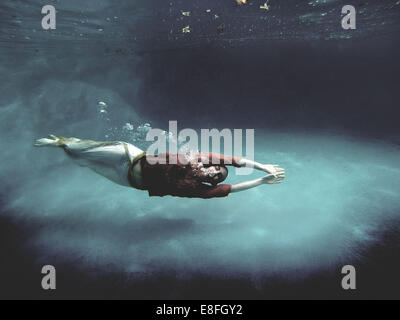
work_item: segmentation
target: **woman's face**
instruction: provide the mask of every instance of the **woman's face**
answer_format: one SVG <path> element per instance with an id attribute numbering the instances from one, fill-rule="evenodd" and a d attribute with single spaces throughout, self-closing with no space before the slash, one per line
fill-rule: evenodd
<path id="1" fill-rule="evenodd" d="M 216 185 L 221 182 L 225 180 L 228 174 L 228 169 L 224 166 L 216 165 L 212 165 L 214 166 L 208 166 L 206 167 L 202 170 L 204 175 L 204 181 L 213 184 L 211 185 Z"/>

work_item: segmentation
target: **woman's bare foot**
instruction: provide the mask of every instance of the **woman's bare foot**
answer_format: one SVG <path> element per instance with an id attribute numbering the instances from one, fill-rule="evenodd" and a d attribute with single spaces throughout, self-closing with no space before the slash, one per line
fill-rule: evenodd
<path id="1" fill-rule="evenodd" d="M 47 146 L 53 146 L 60 147 L 65 145 L 66 143 L 71 142 L 76 142 L 80 140 L 81 139 L 73 138 L 68 138 L 60 136 L 56 136 L 51 134 L 50 133 L 49 138 L 45 138 L 37 139 L 34 144 L 34 146 L 38 147 Z"/>

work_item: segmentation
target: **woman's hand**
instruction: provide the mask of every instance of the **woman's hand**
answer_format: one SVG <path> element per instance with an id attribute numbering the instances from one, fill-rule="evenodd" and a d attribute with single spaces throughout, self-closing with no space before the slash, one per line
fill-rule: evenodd
<path id="1" fill-rule="evenodd" d="M 278 184 L 282 182 L 285 178 L 285 176 L 284 171 L 283 173 L 273 174 L 266 175 L 266 176 L 262 178 L 263 183 L 266 184 Z"/>
<path id="2" fill-rule="evenodd" d="M 276 174 L 269 174 L 261 178 L 258 178 L 253 180 L 240 183 L 236 184 L 231 187 L 231 191 L 232 193 L 242 191 L 253 188 L 259 186 L 263 184 L 278 184 L 282 182 L 285 178 L 284 170 L 280 167 L 278 171 Z"/>
<path id="3" fill-rule="evenodd" d="M 261 170 L 267 172 L 269 174 L 277 174 L 284 173 L 284 169 L 279 167 L 279 165 L 274 165 L 263 164 L 260 168 Z"/>

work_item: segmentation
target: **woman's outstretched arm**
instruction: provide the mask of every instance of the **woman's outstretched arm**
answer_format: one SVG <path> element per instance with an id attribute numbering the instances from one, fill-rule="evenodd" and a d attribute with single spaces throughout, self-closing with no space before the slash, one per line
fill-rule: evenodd
<path id="1" fill-rule="evenodd" d="M 244 158 L 240 158 L 239 162 L 238 163 L 240 167 L 244 167 L 253 168 L 257 170 L 263 171 L 269 174 L 277 174 L 282 171 L 284 171 L 284 169 L 279 167 L 279 165 L 263 164 L 260 163 L 255 161 Z"/>
<path id="2" fill-rule="evenodd" d="M 232 156 L 229 156 L 221 154 L 209 152 L 203 152 L 198 154 L 198 161 L 201 161 L 203 164 L 208 165 L 208 164 L 213 165 L 220 165 L 218 164 L 225 165 L 231 165 L 236 167 L 240 167 L 239 160 L 240 162 L 241 158 Z"/>
<path id="3" fill-rule="evenodd" d="M 276 174 L 282 171 L 283 169 L 279 167 L 279 165 L 262 164 L 258 162 L 244 158 L 240 157 L 223 155 L 217 153 L 208 152 L 204 153 L 199 153 L 199 161 L 201 161 L 205 164 L 215 164 L 232 165 L 236 167 L 244 167 L 253 168 L 257 170 L 263 171 L 269 174 Z"/>
<path id="4" fill-rule="evenodd" d="M 270 174 L 260 178 L 248 181 L 236 184 L 231 186 L 231 193 L 239 192 L 242 191 L 246 190 L 259 186 L 263 184 L 278 184 L 282 182 L 285 177 L 284 171 L 280 173 L 276 174 Z"/>

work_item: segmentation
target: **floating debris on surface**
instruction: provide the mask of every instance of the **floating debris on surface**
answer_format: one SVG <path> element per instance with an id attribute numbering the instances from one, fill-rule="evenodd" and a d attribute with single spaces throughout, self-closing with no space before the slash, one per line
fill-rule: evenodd
<path id="1" fill-rule="evenodd" d="M 269 11 L 270 9 L 269 5 L 269 1 L 266 1 L 262 6 L 261 4 L 260 9 L 263 9 Z"/>
<path id="2" fill-rule="evenodd" d="M 190 26 L 187 26 L 182 29 L 182 33 L 190 33 L 191 31 L 191 30 Z"/>
<path id="3" fill-rule="evenodd" d="M 179 7 L 175 2 L 168 1 L 166 12 L 160 15 L 158 11 L 149 7 L 137 12 L 137 19 L 131 20 L 133 32 L 125 32 L 125 24 L 119 15 L 108 12 L 99 20 L 92 19 L 81 12 L 75 17 L 70 17 L 66 24 L 50 33 L 37 32 L 37 24 L 22 24 L 18 15 L 9 22 L 5 21 L 0 36 L 0 42 L 6 44 L 17 41 L 26 50 L 33 50 L 39 45 L 55 48 L 66 40 L 78 41 L 79 46 L 73 46 L 75 50 L 83 51 L 104 41 L 128 40 L 144 51 L 168 50 L 180 46 L 200 46 L 205 43 L 220 46 L 240 46 L 245 42 L 271 40 L 307 39 L 312 40 L 329 39 L 342 39 L 341 34 L 345 32 L 347 37 L 356 38 L 365 38 L 389 35 L 400 31 L 400 0 L 377 1 L 353 0 L 353 4 L 357 9 L 357 16 L 360 28 L 346 33 L 341 26 L 341 13 L 342 3 L 338 0 L 277 1 L 269 0 L 230 0 L 226 5 L 215 2 L 206 6 L 186 4 Z M 137 50 L 132 48 L 122 51 L 118 49 L 101 49 L 106 55 L 123 54 Z M 221 27 L 224 22 L 225 28 Z"/>

